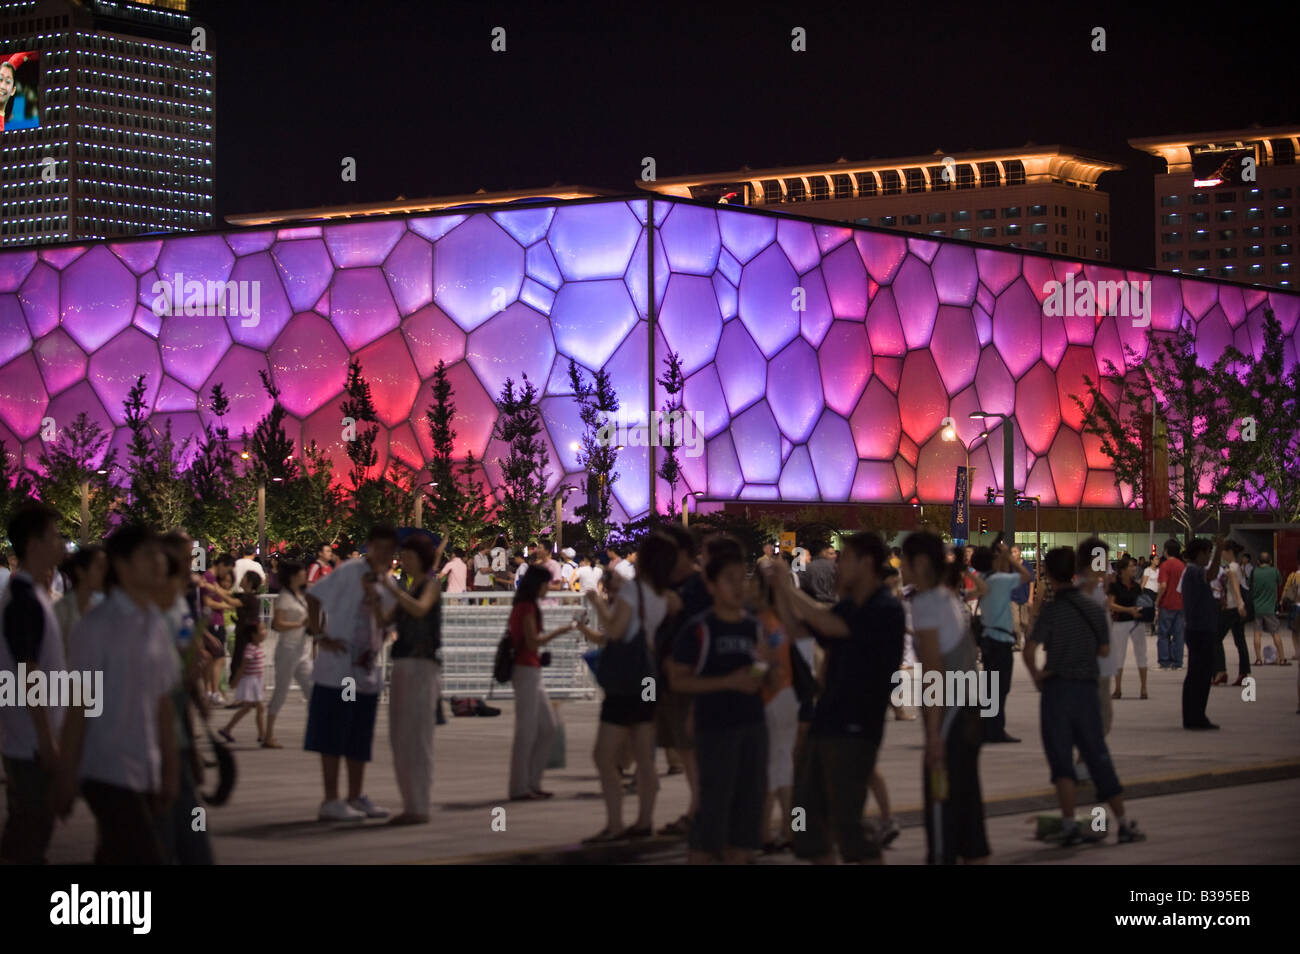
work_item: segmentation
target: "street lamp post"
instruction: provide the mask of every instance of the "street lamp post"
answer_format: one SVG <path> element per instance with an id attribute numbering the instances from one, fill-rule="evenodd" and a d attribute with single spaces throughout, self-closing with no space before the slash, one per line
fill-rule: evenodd
<path id="1" fill-rule="evenodd" d="M 428 486 L 437 487 L 439 482 L 433 481 L 428 482 L 417 483 L 414 489 L 415 498 L 414 501 L 414 526 L 418 529 L 423 529 L 423 508 L 424 498 L 423 491 L 424 487 Z"/>
<path id="2" fill-rule="evenodd" d="M 988 436 L 990 432 L 985 430 L 975 437 L 969 446 L 961 442 L 965 452 L 965 460 L 967 484 L 967 524 L 968 530 L 970 525 L 970 514 L 971 490 L 974 485 L 974 470 L 970 465 L 970 452 L 977 443 Z M 950 424 L 941 431 L 941 438 L 946 442 L 960 441 L 954 425 Z"/>
<path id="3" fill-rule="evenodd" d="M 697 502 L 696 506 L 698 511 L 698 498 L 704 496 L 703 492 L 690 492 L 683 496 L 681 505 L 682 509 L 682 523 L 684 527 L 689 525 L 689 521 L 688 502 L 691 498 L 695 498 Z"/>
<path id="4" fill-rule="evenodd" d="M 987 412 L 978 410 L 968 415 L 972 419 L 1000 418 L 1002 422 L 1002 433 L 1004 445 L 1004 498 L 1003 531 L 1008 541 L 1008 546 L 1013 545 L 1015 541 L 1015 523 L 1014 514 L 1016 494 L 1015 483 L 1014 450 L 1014 431 L 1011 415 Z"/>
<path id="5" fill-rule="evenodd" d="M 80 518 L 81 522 L 80 545 L 83 547 L 88 544 L 89 526 L 89 479 L 81 481 L 80 488 Z"/>

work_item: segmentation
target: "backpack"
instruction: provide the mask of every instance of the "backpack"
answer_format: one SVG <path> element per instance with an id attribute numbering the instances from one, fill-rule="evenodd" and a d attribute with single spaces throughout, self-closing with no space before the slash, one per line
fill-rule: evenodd
<path id="1" fill-rule="evenodd" d="M 498 643 L 495 654 L 493 668 L 493 678 L 496 683 L 505 683 L 510 682 L 515 662 L 515 651 L 508 625 L 507 630 Z"/>
<path id="2" fill-rule="evenodd" d="M 607 640 L 602 647 L 595 668 L 596 680 L 607 695 L 622 696 L 634 696 L 640 693 L 645 678 L 653 675 L 647 650 L 644 617 L 644 593 L 640 581 L 635 580 L 638 594 L 637 609 L 639 626 L 636 633 L 631 639 Z"/>

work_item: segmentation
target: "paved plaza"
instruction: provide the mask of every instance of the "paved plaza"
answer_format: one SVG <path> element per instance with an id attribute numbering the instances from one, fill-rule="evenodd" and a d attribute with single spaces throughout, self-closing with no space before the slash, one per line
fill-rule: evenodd
<path id="1" fill-rule="evenodd" d="M 1032 840 L 1034 814 L 1055 807 L 1038 733 L 1038 698 L 1018 656 L 1006 723 L 1022 744 L 984 746 L 981 756 L 981 776 L 995 861 L 1002 863 L 1300 863 L 1300 837 L 1287 820 L 1300 794 L 1300 716 L 1296 712 L 1296 667 L 1257 667 L 1257 700 L 1245 703 L 1240 688 L 1214 688 L 1208 715 L 1223 728 L 1213 733 L 1183 731 L 1179 713 L 1182 672 L 1150 671 L 1150 700 L 1137 699 L 1137 670 L 1125 672 L 1125 698 L 1117 702 L 1109 746 L 1133 807 L 1129 812 L 1150 834 L 1148 843 L 1120 848 L 1112 844 L 1065 851 Z M 559 703 L 567 737 L 567 767 L 547 772 L 545 785 L 557 795 L 551 802 L 511 804 L 505 798 L 513 718 L 510 701 L 493 702 L 503 713 L 495 718 L 453 718 L 436 733 L 435 810 L 428 826 L 389 828 L 380 823 L 326 824 L 314 821 L 321 795 L 319 758 L 300 749 L 306 711 L 300 695 L 291 696 L 276 730 L 285 750 L 257 748 L 253 719 L 247 716 L 236 729 L 239 782 L 230 803 L 208 813 L 217 859 L 222 864 L 374 864 L 476 862 L 670 862 L 682 860 L 681 843 L 667 840 L 583 851 L 577 843 L 603 826 L 603 810 L 591 754 L 599 705 L 594 700 Z M 888 854 L 890 863 L 922 863 L 925 837 L 920 825 L 922 728 L 918 721 L 889 721 L 880 763 L 903 833 Z M 386 706 L 381 706 L 366 790 L 377 803 L 395 810 L 400 807 L 391 761 Z M 58 828 L 49 855 L 54 863 L 88 863 L 93 846 L 93 820 L 81 801 L 69 820 Z M 683 776 L 662 776 L 655 822 L 663 824 L 683 814 L 688 796 Z M 492 830 L 495 808 L 505 808 L 506 831 Z M 634 798 L 625 801 L 625 821 L 634 820 Z M 1228 646 L 1228 656 L 1235 675 L 1235 651 Z M 1079 809 L 1091 806 L 1084 788 Z"/>

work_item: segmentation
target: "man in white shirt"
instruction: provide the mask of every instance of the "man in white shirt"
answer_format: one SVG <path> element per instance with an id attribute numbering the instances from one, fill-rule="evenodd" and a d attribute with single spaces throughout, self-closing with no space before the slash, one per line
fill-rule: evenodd
<path id="1" fill-rule="evenodd" d="M 19 568 L 8 579 L 8 589 L 0 594 L 0 671 L 14 680 L 18 692 L 27 693 L 28 684 L 17 679 L 19 664 L 25 664 L 28 677 L 38 670 L 49 675 L 65 669 L 63 643 L 50 600 L 40 581 L 57 565 L 64 551 L 57 512 L 45 505 L 31 505 L 15 513 L 8 523 L 8 536 L 18 554 Z M 50 777 L 57 766 L 57 741 L 65 713 L 60 699 L 47 699 L 45 705 L 0 705 L 0 745 L 7 784 L 8 812 L 0 844 L 0 864 L 43 864 L 55 823 L 48 796 Z"/>
<path id="2" fill-rule="evenodd" d="M 317 648 L 304 749 L 321 754 L 325 797 L 317 817 L 325 821 L 351 821 L 387 817 L 390 812 L 375 805 L 363 792 L 365 765 L 370 759 L 382 677 L 380 659 L 385 629 L 378 617 L 392 608 L 396 599 L 386 587 L 378 585 L 379 578 L 390 573 L 398 545 L 395 528 L 380 524 L 371 529 L 365 556 L 344 562 L 307 591 L 309 621 L 308 630 L 316 639 Z M 341 758 L 347 760 L 348 801 L 339 800 L 338 776 Z"/>
<path id="3" fill-rule="evenodd" d="M 479 544 L 475 551 L 473 562 L 474 575 L 473 580 L 473 586 L 475 590 L 488 590 L 492 588 L 491 560 L 487 544 Z"/>
<path id="4" fill-rule="evenodd" d="M 256 572 L 258 576 L 264 578 L 265 574 L 264 570 L 254 557 L 256 550 L 249 545 L 243 548 L 241 557 L 235 561 L 234 570 L 234 581 L 236 589 L 239 590 L 245 573 L 252 571 Z"/>
<path id="5" fill-rule="evenodd" d="M 562 589 L 566 590 L 570 590 L 574 589 L 574 574 L 577 568 L 576 555 L 576 551 L 572 548 L 564 548 L 561 552 L 562 561 L 561 564 L 561 573 Z"/>
<path id="6" fill-rule="evenodd" d="M 607 569 L 614 574 L 618 575 L 622 580 L 629 581 L 635 579 L 636 572 L 634 559 L 624 556 L 627 552 L 625 547 L 612 545 L 606 548 L 610 561 Z"/>
<path id="7" fill-rule="evenodd" d="M 580 594 L 597 591 L 603 572 L 601 568 L 594 565 L 592 555 L 585 551 L 574 573 Z"/>
<path id="8" fill-rule="evenodd" d="M 69 640 L 69 669 L 103 674 L 98 717 L 87 704 L 70 707 L 63 726 L 60 767 L 52 798 L 57 815 L 67 817 L 79 786 L 96 820 L 98 832 L 97 864 L 160 864 L 164 853 L 157 837 L 159 818 L 167 818 L 179 790 L 178 725 L 172 694 L 182 677 L 172 635 L 154 599 L 158 581 L 167 577 L 167 563 L 156 535 L 141 525 L 127 525 L 114 532 L 105 543 L 116 585 L 107 599 L 89 611 L 75 626 Z"/>
<path id="9" fill-rule="evenodd" d="M 468 569 L 464 560 L 465 551 L 461 548 L 454 548 L 452 557 L 439 573 L 439 577 L 445 579 L 445 592 L 452 594 L 465 592 Z"/>

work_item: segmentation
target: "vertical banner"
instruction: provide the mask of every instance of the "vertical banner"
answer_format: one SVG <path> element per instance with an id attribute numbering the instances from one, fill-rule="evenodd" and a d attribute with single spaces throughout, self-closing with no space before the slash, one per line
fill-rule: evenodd
<path id="1" fill-rule="evenodd" d="M 969 537 L 969 493 L 967 468 L 959 465 L 956 469 L 956 475 L 951 528 L 951 535 L 955 542 L 964 543 Z"/>
<path id="2" fill-rule="evenodd" d="M 1167 445 L 1167 432 L 1164 420 L 1144 412 L 1140 418 L 1140 441 L 1144 451 L 1142 475 L 1144 519 L 1151 521 L 1167 519 L 1170 515 L 1170 504 Z"/>

